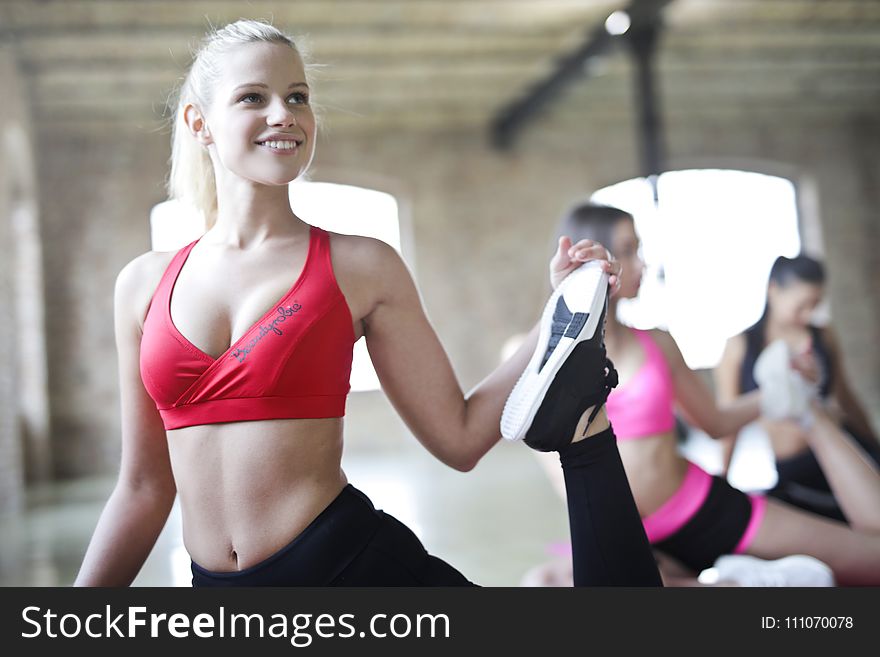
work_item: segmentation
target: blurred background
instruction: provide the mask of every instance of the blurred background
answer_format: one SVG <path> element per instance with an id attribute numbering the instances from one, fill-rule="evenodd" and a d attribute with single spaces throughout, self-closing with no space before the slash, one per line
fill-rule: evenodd
<path id="1" fill-rule="evenodd" d="M 725 339 L 752 324 L 762 311 L 767 274 L 774 257 L 805 251 L 824 260 L 830 277 L 824 317 L 833 316 L 850 379 L 877 427 L 880 415 L 880 1 L 868 0 L 282 0 L 1 0 L 0 10 L 0 326 L 0 585 L 64 585 L 71 584 L 118 469 L 120 441 L 112 303 L 115 275 L 144 250 L 178 248 L 198 235 L 198 225 L 165 201 L 164 182 L 171 145 L 165 101 L 190 62 L 190 49 L 209 27 L 244 18 L 266 19 L 303 40 L 316 66 L 313 96 L 322 113 L 322 131 L 309 180 L 291 185 L 293 207 L 306 221 L 338 230 L 379 236 L 401 250 L 419 284 L 426 308 L 466 390 L 498 364 L 503 348 L 532 325 L 549 290 L 546 273 L 556 221 L 573 200 L 591 197 L 635 211 L 649 273 L 639 300 L 622 310 L 632 324 L 670 329 L 691 367 L 705 371 L 717 363 Z M 523 572 L 568 535 L 566 514 L 534 459 L 522 445 L 499 444 L 469 475 L 453 472 L 426 454 L 392 411 L 361 353 L 347 407 L 345 469 L 352 482 L 417 532 L 428 548 L 483 585 L 515 585 Z M 189 585 L 177 507 L 136 585 Z M 773 482 L 772 466 L 757 439 L 752 453 L 740 455 L 741 486 L 758 488 Z M 718 458 L 707 438 L 694 434 L 685 445 L 710 469 Z"/>

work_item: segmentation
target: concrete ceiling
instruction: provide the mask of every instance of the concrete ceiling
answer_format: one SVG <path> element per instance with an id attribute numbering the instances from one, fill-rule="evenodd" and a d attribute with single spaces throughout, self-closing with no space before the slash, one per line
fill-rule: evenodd
<path id="1" fill-rule="evenodd" d="M 0 0 L 0 39 L 14 43 L 27 84 L 36 125 L 99 127 L 122 123 L 145 127 L 160 126 L 164 100 L 189 63 L 189 48 L 210 24 L 222 24 L 242 17 L 271 19 L 277 26 L 307 38 L 314 60 L 321 65 L 315 94 L 333 128 L 370 129 L 396 126 L 414 129 L 458 129 L 486 126 L 495 112 L 553 69 L 556 59 L 579 45 L 611 12 L 629 4 L 624 0 L 305 0 L 288 1 L 166 0 Z M 675 0 L 665 13 L 667 26 L 657 66 L 665 114 L 721 116 L 727 113 L 762 112 L 827 115 L 877 113 L 880 103 L 880 0 Z M 630 114 L 633 84 L 629 59 L 622 47 L 604 57 L 549 110 L 555 120 L 575 122 L 588 118 L 613 121 Z"/>

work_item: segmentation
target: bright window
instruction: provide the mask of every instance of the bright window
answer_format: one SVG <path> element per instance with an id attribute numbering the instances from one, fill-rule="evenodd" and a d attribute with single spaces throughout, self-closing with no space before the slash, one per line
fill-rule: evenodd
<path id="1" fill-rule="evenodd" d="M 664 173 L 659 177 L 659 207 L 654 206 L 652 192 L 645 178 L 628 180 L 595 192 L 593 201 L 623 208 L 634 215 L 647 267 L 638 298 L 618 305 L 620 320 L 639 328 L 661 327 L 669 330 L 676 340 L 688 365 L 693 369 L 713 368 L 720 358 L 726 339 L 752 325 L 763 313 L 769 269 L 778 255 L 795 256 L 800 250 L 795 188 L 788 179 L 756 173 L 732 170 L 687 170 Z"/>
<path id="2" fill-rule="evenodd" d="M 401 239 L 398 204 L 394 196 L 375 190 L 347 185 L 302 181 L 296 181 L 290 185 L 291 206 L 296 214 L 312 224 L 333 232 L 373 237 L 381 240 L 401 252 Z M 380 384 L 371 362 L 364 339 L 356 342 L 350 383 L 353 391 L 379 390 Z"/>

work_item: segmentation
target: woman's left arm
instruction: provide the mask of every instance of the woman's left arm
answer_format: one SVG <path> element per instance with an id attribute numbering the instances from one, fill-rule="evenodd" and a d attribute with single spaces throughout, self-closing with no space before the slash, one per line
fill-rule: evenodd
<path id="1" fill-rule="evenodd" d="M 843 365 L 843 361 L 838 342 L 831 328 L 828 327 L 822 330 L 822 336 L 829 351 L 832 369 L 832 394 L 844 415 L 847 422 L 857 434 L 868 437 L 877 442 L 877 436 L 863 408 L 849 384 Z"/>
<path id="2" fill-rule="evenodd" d="M 390 247 L 384 255 L 379 288 L 385 292 L 376 306 L 364 320 L 364 333 L 369 353 L 385 394 L 415 437 L 438 459 L 457 470 L 469 471 L 500 437 L 499 424 L 492 419 L 500 417 L 506 396 L 525 367 L 537 341 L 537 327 L 533 328 L 514 355 L 482 382 L 466 400 L 447 354 L 425 312 L 420 296 L 405 264 Z"/>
<path id="3" fill-rule="evenodd" d="M 760 416 L 760 400 L 758 391 L 753 391 L 738 397 L 720 406 L 706 382 L 686 364 L 676 343 L 670 334 L 655 329 L 652 333 L 665 356 L 670 368 L 674 384 L 677 403 L 686 416 L 686 418 L 713 438 L 722 438 L 738 432 L 742 427 Z"/>
<path id="4" fill-rule="evenodd" d="M 528 362 L 537 344 L 538 326 L 534 327 L 515 353 L 465 396 L 449 359 L 426 314 L 420 296 L 406 265 L 394 249 L 381 243 L 374 243 L 371 248 L 377 251 L 371 259 L 373 263 L 371 281 L 377 291 L 375 303 L 363 320 L 367 347 L 384 391 L 394 407 L 417 439 L 438 459 L 457 470 L 466 471 L 472 469 L 483 455 L 500 439 L 500 419 L 505 401 Z M 574 246 L 562 240 L 551 264 L 551 279 L 554 285 L 577 266 L 599 254 L 597 248 Z M 619 271 L 619 264 L 605 261 L 609 272 Z M 602 259 L 608 253 L 602 248 Z"/>

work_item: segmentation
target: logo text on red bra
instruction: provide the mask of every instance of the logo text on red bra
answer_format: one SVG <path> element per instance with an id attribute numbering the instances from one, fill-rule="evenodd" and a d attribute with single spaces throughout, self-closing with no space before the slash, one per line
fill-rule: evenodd
<path id="1" fill-rule="evenodd" d="M 260 324 L 258 334 L 246 344 L 241 347 L 237 348 L 231 353 L 231 357 L 235 357 L 240 363 L 244 362 L 248 355 L 267 334 L 274 333 L 278 335 L 283 335 L 283 331 L 277 326 L 302 309 L 302 305 L 295 302 L 289 306 L 278 306 L 277 313 L 274 318 L 268 325 Z"/>

